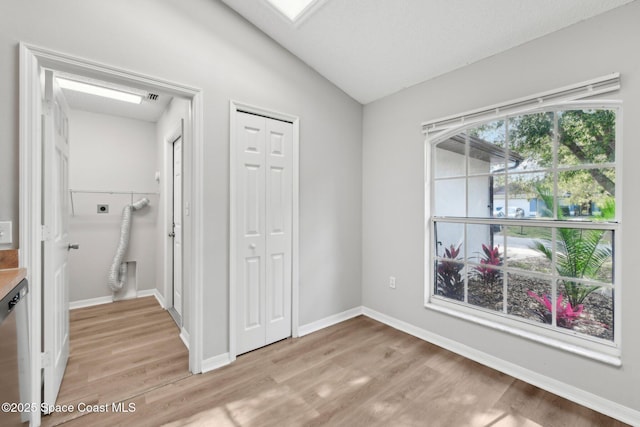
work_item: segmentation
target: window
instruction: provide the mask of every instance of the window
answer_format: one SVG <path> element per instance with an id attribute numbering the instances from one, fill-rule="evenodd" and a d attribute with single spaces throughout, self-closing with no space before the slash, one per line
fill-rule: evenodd
<path id="1" fill-rule="evenodd" d="M 620 318 L 615 301 L 620 288 L 616 265 L 616 250 L 619 246 L 619 198 L 615 198 L 621 111 L 619 104 L 605 102 L 598 104 L 573 101 L 540 109 L 501 115 L 492 114 L 492 119 L 454 127 L 428 139 L 427 167 L 429 218 L 428 242 L 427 306 L 537 339 L 542 342 L 551 341 L 565 347 L 589 349 L 595 353 L 618 355 L 619 342 L 616 321 Z"/>

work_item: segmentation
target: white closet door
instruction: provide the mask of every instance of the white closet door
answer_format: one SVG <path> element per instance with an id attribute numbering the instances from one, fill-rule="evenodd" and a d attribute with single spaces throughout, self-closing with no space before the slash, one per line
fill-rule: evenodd
<path id="1" fill-rule="evenodd" d="M 267 143 L 266 152 L 267 163 L 266 190 L 266 251 L 265 255 L 266 269 L 266 345 L 291 336 L 291 286 L 292 226 L 292 124 L 275 120 L 265 119 Z"/>
<path id="2" fill-rule="evenodd" d="M 291 335 L 291 250 L 292 166 L 292 125 L 239 111 L 236 118 L 236 226 L 236 274 L 237 284 L 236 353 L 241 354 L 287 337 Z"/>
<path id="3" fill-rule="evenodd" d="M 265 139 L 264 118 L 244 113 L 237 113 L 236 151 L 238 164 L 236 166 L 237 179 L 236 183 L 237 219 L 236 241 L 237 313 L 237 353 L 240 354 L 265 345 L 264 274 L 265 230 Z"/>

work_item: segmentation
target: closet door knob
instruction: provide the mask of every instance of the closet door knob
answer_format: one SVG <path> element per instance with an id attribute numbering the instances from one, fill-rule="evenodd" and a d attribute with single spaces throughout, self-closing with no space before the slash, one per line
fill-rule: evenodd
<path id="1" fill-rule="evenodd" d="M 250 249 L 256 249 L 256 245 L 255 243 L 251 243 L 249 246 Z"/>
<path id="2" fill-rule="evenodd" d="M 68 246 L 67 250 L 75 249 L 75 250 L 79 249 L 79 245 L 78 243 L 74 243 L 74 244 L 69 243 Z"/>

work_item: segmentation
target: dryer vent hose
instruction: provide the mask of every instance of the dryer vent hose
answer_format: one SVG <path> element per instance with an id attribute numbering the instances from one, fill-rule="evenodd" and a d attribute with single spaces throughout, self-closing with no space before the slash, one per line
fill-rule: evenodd
<path id="1" fill-rule="evenodd" d="M 127 262 L 122 262 L 128 248 L 129 242 L 131 223 L 131 218 L 132 212 L 143 208 L 149 204 L 148 198 L 143 198 L 133 203 L 127 205 L 123 208 L 121 225 L 120 240 L 109 272 L 108 283 L 110 289 L 114 292 L 120 291 L 124 286 L 126 282 L 127 272 Z"/>

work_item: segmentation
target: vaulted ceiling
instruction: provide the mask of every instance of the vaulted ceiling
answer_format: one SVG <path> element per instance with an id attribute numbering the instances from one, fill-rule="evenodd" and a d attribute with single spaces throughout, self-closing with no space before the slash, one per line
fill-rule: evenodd
<path id="1" fill-rule="evenodd" d="M 597 15 L 635 0 L 318 0 L 310 12 L 297 22 L 292 22 L 276 11 L 268 0 L 221 0 L 359 102 L 365 104 L 426 80 L 430 79 Z"/>

